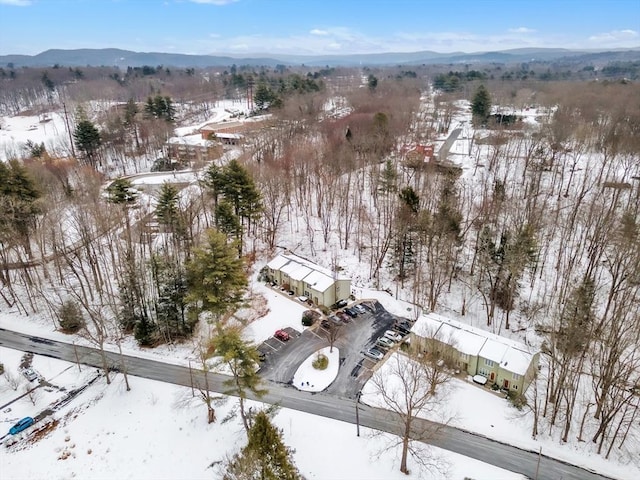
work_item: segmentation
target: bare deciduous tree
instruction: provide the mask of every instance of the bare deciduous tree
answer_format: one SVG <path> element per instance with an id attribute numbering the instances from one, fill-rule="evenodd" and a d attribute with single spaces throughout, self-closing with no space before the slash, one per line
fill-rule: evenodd
<path id="1" fill-rule="evenodd" d="M 439 407 L 441 402 L 432 392 L 432 386 L 428 379 L 425 364 L 400 354 L 395 354 L 387 362 L 384 374 L 379 371 L 375 373 L 371 380 L 375 393 L 380 396 L 385 407 L 397 414 L 400 420 L 398 435 L 402 448 L 400 468 L 401 473 L 410 474 L 407 464 L 409 453 L 418 464 L 427 469 L 442 470 L 442 464 L 431 454 L 424 451 L 424 445 L 412 440 L 417 435 L 424 439 L 436 434 L 437 430 L 425 430 L 417 431 L 419 422 L 415 422 L 416 418 L 428 414 L 438 414 Z M 434 426 L 426 428 L 438 429 Z"/>

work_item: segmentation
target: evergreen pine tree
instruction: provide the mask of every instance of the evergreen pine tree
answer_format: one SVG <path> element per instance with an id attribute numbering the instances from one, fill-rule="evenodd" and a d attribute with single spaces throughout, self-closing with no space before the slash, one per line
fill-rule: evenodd
<path id="1" fill-rule="evenodd" d="M 237 161 L 237 160 L 233 160 L 222 168 L 211 166 L 207 172 L 205 181 L 214 199 L 215 208 L 214 212 L 223 214 L 222 223 L 226 229 L 232 228 L 233 220 L 225 206 L 218 210 L 219 199 L 221 196 L 232 206 L 235 217 L 240 220 L 240 227 L 237 231 L 238 249 L 239 254 L 242 254 L 244 235 L 244 227 L 250 230 L 252 225 L 259 217 L 263 209 L 262 198 L 249 172 Z"/>
<path id="2" fill-rule="evenodd" d="M 0 161 L 0 239 L 6 245 L 14 244 L 17 240 L 23 245 L 29 256 L 31 255 L 30 239 L 29 235 L 35 224 L 36 216 L 43 211 L 39 201 L 41 194 L 24 166 L 16 160 L 12 160 L 7 163 Z"/>
<path id="3" fill-rule="evenodd" d="M 284 444 L 281 431 L 273 425 L 265 412 L 261 411 L 256 414 L 254 423 L 249 432 L 247 445 L 240 454 L 236 454 L 226 465 L 226 470 L 223 476 L 223 480 L 304 480 L 293 462 L 290 449 Z"/>
<path id="4" fill-rule="evenodd" d="M 260 82 L 257 86 L 254 95 L 254 101 L 255 105 L 258 110 L 263 110 L 268 108 L 274 96 L 270 88 L 266 84 L 265 82 Z"/>
<path id="5" fill-rule="evenodd" d="M 60 326 L 63 332 L 68 333 L 75 333 L 81 329 L 84 325 L 84 321 L 81 308 L 76 301 L 66 300 L 61 306 L 58 312 Z"/>
<path id="6" fill-rule="evenodd" d="M 109 202 L 120 205 L 130 205 L 136 202 L 139 193 L 134 189 L 130 180 L 122 178 L 118 178 L 111 183 L 106 189 Z"/>
<path id="7" fill-rule="evenodd" d="M 377 87 L 378 83 L 378 79 L 373 74 L 369 74 L 368 78 L 367 79 L 367 84 L 370 91 L 375 91 Z"/>
<path id="8" fill-rule="evenodd" d="M 255 346 L 243 339 L 241 330 L 235 327 L 223 326 L 218 322 L 217 333 L 211 343 L 216 355 L 222 357 L 222 361 L 227 365 L 233 378 L 224 382 L 228 388 L 224 393 L 239 396 L 240 412 L 245 430 L 249 431 L 249 425 L 250 421 L 247 417 L 244 404 L 248 390 L 260 398 L 268 391 L 260 388 L 261 379 L 257 372 L 259 363 L 258 352 Z"/>
<path id="9" fill-rule="evenodd" d="M 124 119 L 123 123 L 126 129 L 129 130 L 134 137 L 136 147 L 139 151 L 140 147 L 138 132 L 138 126 L 137 122 L 136 117 L 139 112 L 138 106 L 132 97 L 127 102 L 125 108 Z"/>
<path id="10" fill-rule="evenodd" d="M 480 85 L 476 91 L 471 104 L 473 121 L 477 124 L 481 124 L 486 122 L 491 112 L 491 99 L 488 91 L 484 85 Z"/>
<path id="11" fill-rule="evenodd" d="M 158 222 L 167 228 L 167 230 L 173 233 L 179 234 L 183 233 L 184 227 L 182 224 L 178 204 L 178 191 L 176 187 L 170 184 L 165 182 L 161 187 L 155 212 Z"/>
<path id="12" fill-rule="evenodd" d="M 386 160 L 384 169 L 381 173 L 378 188 L 379 192 L 387 195 L 396 191 L 397 189 L 397 182 L 398 174 L 391 160 Z"/>
<path id="13" fill-rule="evenodd" d="M 206 235 L 206 242 L 204 246 L 194 249 L 192 258 L 187 264 L 187 281 L 188 289 L 187 300 L 195 306 L 197 311 L 208 311 L 215 317 L 219 317 L 240 303 L 242 296 L 247 285 L 247 279 L 243 266 L 243 261 L 235 256 L 234 245 L 228 243 L 225 235 L 215 230 L 207 230 Z"/>
<path id="14" fill-rule="evenodd" d="M 100 133 L 93 123 L 89 119 L 83 118 L 79 120 L 73 135 L 76 146 L 84 155 L 86 160 L 91 166 L 95 167 L 98 152 L 102 142 Z"/>
<path id="15" fill-rule="evenodd" d="M 187 321 L 185 314 L 187 288 L 185 274 L 181 268 L 175 267 L 165 267 L 160 275 L 159 290 L 156 308 L 157 321 L 160 332 L 164 337 L 166 341 L 171 341 L 175 338 L 182 338 L 186 337 L 192 333 L 193 324 Z"/>
<path id="16" fill-rule="evenodd" d="M 233 235 L 238 240 L 240 240 L 241 225 L 239 219 L 235 214 L 232 206 L 228 201 L 224 200 L 219 203 L 215 209 L 215 216 L 216 226 L 219 231 L 228 235 Z"/>

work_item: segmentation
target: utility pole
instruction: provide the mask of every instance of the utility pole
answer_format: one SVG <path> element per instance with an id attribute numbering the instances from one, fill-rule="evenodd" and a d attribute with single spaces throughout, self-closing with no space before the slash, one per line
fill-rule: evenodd
<path id="1" fill-rule="evenodd" d="M 81 372 L 81 368 L 80 366 L 78 354 L 75 342 L 73 344 L 74 352 L 76 360 L 77 365 L 79 370 L 79 372 Z"/>
<path id="2" fill-rule="evenodd" d="M 537 463 L 535 476 L 535 480 L 538 480 L 538 476 L 540 464 L 542 447 L 540 447 L 539 452 L 538 460 Z"/>
<path id="3" fill-rule="evenodd" d="M 192 368 L 191 365 L 190 359 L 189 358 L 188 363 L 189 367 L 190 381 L 192 392 L 192 397 L 195 397 L 194 385 Z"/>
<path id="4" fill-rule="evenodd" d="M 361 392 L 358 392 L 356 398 L 356 402 L 355 406 L 356 412 L 356 418 L 357 432 L 357 436 L 360 437 L 360 433 L 359 416 L 359 412 L 358 405 L 360 400 Z"/>

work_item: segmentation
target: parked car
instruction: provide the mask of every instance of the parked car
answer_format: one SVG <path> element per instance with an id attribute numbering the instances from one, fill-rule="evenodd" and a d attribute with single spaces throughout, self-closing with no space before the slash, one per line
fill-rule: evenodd
<path id="1" fill-rule="evenodd" d="M 338 325 L 342 324 L 342 321 L 338 316 L 334 315 L 329 315 L 328 318 L 330 320 L 335 324 L 339 324 Z"/>
<path id="2" fill-rule="evenodd" d="M 403 338 L 404 336 L 398 332 L 391 330 L 387 330 L 384 334 L 383 336 L 386 337 L 395 342 L 400 342 Z"/>
<path id="3" fill-rule="evenodd" d="M 406 335 L 410 333 L 412 325 L 408 322 L 399 322 L 395 324 L 394 323 L 393 329 L 399 332 L 404 335 Z"/>
<path id="4" fill-rule="evenodd" d="M 335 305 L 336 308 L 342 308 L 346 306 L 348 302 L 346 300 L 342 299 L 343 300 L 339 300 Z"/>
<path id="5" fill-rule="evenodd" d="M 367 312 L 366 308 L 362 305 L 360 304 L 358 304 L 352 307 L 352 308 L 356 310 L 357 312 L 361 314 L 365 314 Z"/>
<path id="6" fill-rule="evenodd" d="M 332 326 L 330 321 L 326 319 L 323 319 L 321 323 L 322 328 L 329 330 Z"/>
<path id="7" fill-rule="evenodd" d="M 259 350 L 258 354 L 258 358 L 260 362 L 264 362 L 266 359 L 266 354 L 264 352 L 260 352 Z"/>
<path id="8" fill-rule="evenodd" d="M 384 336 L 379 338 L 376 342 L 376 346 L 381 347 L 387 349 L 389 349 L 393 347 L 395 343 L 390 339 L 387 337 L 385 337 Z"/>
<path id="9" fill-rule="evenodd" d="M 304 296 L 300 296 L 296 297 L 297 300 L 303 303 L 306 303 L 308 301 L 308 297 Z"/>
<path id="10" fill-rule="evenodd" d="M 372 359 L 376 360 L 380 360 L 385 357 L 384 356 L 383 352 L 375 348 L 368 348 L 364 353 L 364 355 Z"/>
<path id="11" fill-rule="evenodd" d="M 349 323 L 351 320 L 350 316 L 348 315 L 343 311 L 338 311 L 340 312 L 336 312 L 336 316 L 344 323 Z"/>
<path id="12" fill-rule="evenodd" d="M 31 368 L 27 368 L 23 370 L 23 374 L 30 382 L 38 379 L 38 374 Z"/>
<path id="13" fill-rule="evenodd" d="M 487 382 L 487 378 L 481 375 L 474 375 L 473 378 L 473 382 L 477 383 L 481 385 L 485 385 Z"/>
<path id="14" fill-rule="evenodd" d="M 290 338 L 290 336 L 286 331 L 282 330 L 278 330 L 274 333 L 274 337 L 282 341 L 288 341 Z"/>
<path id="15" fill-rule="evenodd" d="M 29 427 L 34 424 L 34 419 L 31 417 L 24 417 L 13 426 L 9 429 L 9 434 L 14 435 L 15 435 L 21 432 Z"/>
<path id="16" fill-rule="evenodd" d="M 344 312 L 348 315 L 353 318 L 357 317 L 358 314 L 356 310 L 350 307 L 346 307 L 344 310 Z"/>

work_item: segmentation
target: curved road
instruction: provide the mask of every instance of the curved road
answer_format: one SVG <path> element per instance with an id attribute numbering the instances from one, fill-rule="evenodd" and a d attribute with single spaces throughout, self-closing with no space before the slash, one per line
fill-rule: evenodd
<path id="1" fill-rule="evenodd" d="M 538 480 L 600 480 L 609 478 L 537 453 L 520 449 L 470 432 L 438 424 L 422 419 L 415 419 L 412 437 L 425 442 L 526 476 L 533 479 L 537 476 Z M 356 402 L 350 399 L 319 393 L 303 392 L 289 386 L 268 382 L 268 393 L 260 399 L 249 396 L 255 400 L 355 424 L 356 420 Z M 0 328 L 0 345 L 6 347 L 74 362 L 78 359 L 80 363 L 96 367 L 102 366 L 99 350 L 41 338 L 6 330 Z M 149 359 L 123 355 L 127 370 L 129 374 L 159 381 L 190 387 L 192 377 L 195 384 L 201 387 L 205 384 L 202 371 Z M 386 410 L 359 404 L 359 419 L 362 426 L 400 435 L 401 425 L 398 415 Z M 225 392 L 224 382 L 231 377 L 208 372 L 209 390 L 217 392 Z M 119 366 L 122 362 L 118 353 L 106 352 L 111 365 Z"/>

